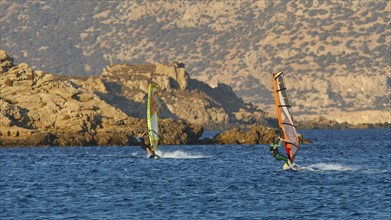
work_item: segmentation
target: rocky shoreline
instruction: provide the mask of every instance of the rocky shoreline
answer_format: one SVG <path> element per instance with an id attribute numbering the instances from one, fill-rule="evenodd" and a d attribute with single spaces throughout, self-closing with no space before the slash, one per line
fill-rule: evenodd
<path id="1" fill-rule="evenodd" d="M 321 116 L 318 117 L 311 120 L 300 121 L 296 124 L 298 129 L 304 130 L 323 129 L 365 129 L 386 128 L 391 128 L 391 124 L 389 123 L 375 123 L 371 124 L 367 123 L 362 123 L 355 125 L 347 123 L 348 122 L 341 123 L 331 120 Z"/>
<path id="2" fill-rule="evenodd" d="M 164 145 L 203 144 L 269 144 L 280 134 L 277 128 L 277 120 L 251 104 L 245 102 L 236 96 L 231 87 L 220 83 L 215 89 L 206 84 L 190 78 L 185 69 L 183 64 L 175 63 L 168 65 L 159 64 L 133 65 L 115 65 L 106 67 L 100 76 L 82 77 L 61 76 L 34 70 L 24 63 L 15 66 L 12 58 L 4 51 L 0 51 L 0 146 L 8 147 L 23 146 L 118 146 L 137 145 L 134 136 L 137 132 L 146 130 L 145 112 L 147 83 L 152 79 L 160 85 L 163 103 L 160 113 L 161 120 L 159 130 L 162 135 L 160 143 Z M 353 126 L 346 123 L 342 124 L 322 118 L 316 120 L 298 123 L 298 129 L 311 129 L 332 128 L 336 129 L 353 128 L 390 127 L 390 125 L 368 125 Z M 211 139 L 201 139 L 204 129 L 218 128 L 224 131 Z"/>
<path id="3" fill-rule="evenodd" d="M 256 109 L 246 105 L 234 95 L 231 100 L 236 100 L 238 104 L 225 107 L 231 103 L 226 99 L 234 93 L 229 87 L 222 85 L 215 90 L 200 82 L 189 79 L 181 66 L 147 65 L 136 66 L 126 65 L 120 65 L 108 67 L 101 76 L 85 78 L 60 76 L 33 70 L 26 64 L 14 65 L 13 60 L 4 51 L 0 51 L 0 146 L 10 147 L 23 146 L 124 146 L 137 144 L 134 135 L 140 131 L 146 131 L 145 109 L 146 87 L 149 74 L 156 74 L 154 79 L 161 86 L 164 105 L 161 110 L 162 116 L 159 125 L 159 131 L 161 135 L 160 143 L 164 145 L 202 144 L 212 144 L 216 141 L 198 140 L 203 132 L 202 122 L 208 120 L 215 124 L 227 124 L 231 121 L 249 120 L 249 123 L 259 120 L 269 123 L 272 119 Z M 243 119 L 244 114 L 251 115 L 252 118 Z M 223 104 L 215 100 L 227 100 Z M 128 73 L 136 69 L 136 74 Z M 238 112 L 230 112 L 234 107 Z M 181 118 L 191 118 L 190 122 Z M 178 97 L 182 97 L 183 101 L 179 101 Z M 169 92 L 176 91 L 175 95 Z M 252 110 L 254 114 L 247 110 Z"/>

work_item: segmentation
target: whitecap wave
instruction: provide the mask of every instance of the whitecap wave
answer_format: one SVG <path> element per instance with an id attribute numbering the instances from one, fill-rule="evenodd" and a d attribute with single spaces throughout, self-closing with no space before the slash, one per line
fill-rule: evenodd
<path id="1" fill-rule="evenodd" d="M 302 166 L 302 169 L 312 171 L 354 171 L 359 169 L 359 167 L 355 166 L 351 166 L 335 163 L 316 163 L 318 164 L 314 164 L 307 166 Z"/>
<path id="2" fill-rule="evenodd" d="M 158 155 L 162 158 L 166 158 L 183 159 L 191 159 L 208 158 L 212 156 L 206 156 L 199 153 L 192 153 L 186 152 L 179 150 L 178 150 L 171 152 L 165 152 L 158 150 L 156 152 L 157 156 Z"/>

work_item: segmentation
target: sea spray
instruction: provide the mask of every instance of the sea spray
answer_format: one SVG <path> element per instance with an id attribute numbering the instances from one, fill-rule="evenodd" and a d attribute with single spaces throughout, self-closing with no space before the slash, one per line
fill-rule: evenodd
<path id="1" fill-rule="evenodd" d="M 158 154 L 161 158 L 165 158 L 182 159 L 193 159 L 208 158 L 212 156 L 206 156 L 200 153 L 195 152 L 189 153 L 191 152 L 183 152 L 185 151 L 178 150 L 171 152 L 165 152 L 158 150 L 156 152 L 157 156 Z"/>
<path id="2" fill-rule="evenodd" d="M 342 164 L 336 163 L 317 163 L 308 166 L 302 167 L 304 170 L 315 171 L 354 171 L 359 169 L 359 167 L 355 166 L 350 166 Z"/>

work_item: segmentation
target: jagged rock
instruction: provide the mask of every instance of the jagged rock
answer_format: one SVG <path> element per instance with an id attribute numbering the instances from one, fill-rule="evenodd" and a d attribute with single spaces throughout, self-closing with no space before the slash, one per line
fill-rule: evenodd
<path id="1" fill-rule="evenodd" d="M 272 126 L 276 125 L 276 119 L 271 118 L 268 114 L 237 97 L 230 86 L 219 84 L 215 88 L 196 80 L 188 78 L 184 68 L 183 64 L 175 63 L 167 66 L 151 64 L 139 65 L 113 65 L 105 68 L 101 76 L 97 76 L 85 78 L 77 77 L 63 77 L 32 70 L 26 63 L 10 67 L 7 72 L 0 73 L 1 104 L 2 112 L 0 125 L 1 141 L 3 145 L 10 145 L 19 144 L 30 145 L 38 144 L 67 146 L 72 145 L 126 145 L 135 144 L 134 135 L 137 131 L 146 130 L 146 94 L 148 82 L 152 76 L 163 85 L 161 91 L 162 107 L 160 113 L 160 124 L 161 144 L 193 144 L 198 142 L 203 130 L 203 126 L 231 126 L 235 124 L 250 126 L 256 124 Z M 277 134 L 275 130 L 254 126 L 247 132 L 237 130 L 232 132 L 232 138 L 224 133 L 217 137 L 217 143 L 271 143 Z M 318 122 L 330 127 L 343 125 L 322 119 Z M 27 129 L 35 138 L 30 141 L 26 139 L 28 134 L 22 129 Z"/>
<path id="2" fill-rule="evenodd" d="M 129 65 L 123 64 L 107 66 L 104 69 L 101 76 L 84 79 L 72 79 L 72 83 L 85 90 L 96 94 L 110 105 L 115 106 L 128 115 L 133 117 L 144 118 L 146 117 L 145 107 L 148 87 L 148 82 L 152 80 L 158 84 L 161 92 L 162 106 L 160 110 L 160 114 L 162 118 L 171 118 L 185 120 L 193 124 L 198 124 L 208 128 L 214 128 L 229 127 L 230 124 L 244 124 L 251 125 L 255 123 L 271 126 L 276 126 L 276 120 L 271 118 L 268 114 L 250 104 L 246 104 L 243 100 L 237 97 L 232 88 L 220 82 L 215 89 L 204 83 L 190 78 L 186 72 L 184 64 L 175 62 L 169 65 L 161 64 L 151 64 Z M 105 86 L 96 88 L 95 85 L 97 81 Z"/>
<path id="3" fill-rule="evenodd" d="M 103 79 L 102 78 L 94 77 L 90 77 L 86 79 L 70 79 L 70 82 L 75 83 L 75 85 L 81 84 L 79 85 L 88 91 L 93 91 L 97 92 L 106 93 L 108 92 L 105 84 Z"/>
<path id="4" fill-rule="evenodd" d="M 265 127 L 257 125 L 255 125 L 248 131 L 244 131 L 238 128 L 235 128 L 216 135 L 215 140 L 216 143 L 221 144 L 265 144 L 272 143 L 276 138 L 280 136 L 280 132 L 278 129 Z"/>
<path id="5" fill-rule="evenodd" d="M 21 113 L 21 109 L 20 108 L 16 106 L 11 104 L 0 97 L 0 108 L 1 114 L 0 126 L 10 126 L 22 123 L 24 120 L 25 119 Z"/>
<path id="6" fill-rule="evenodd" d="M 335 121 L 326 119 L 325 117 L 321 116 L 320 116 L 311 121 L 305 120 L 307 121 L 301 121 L 297 123 L 297 127 L 301 129 L 326 129 L 324 128 L 333 129 L 347 129 L 352 127 L 354 127 L 346 122 L 344 123 L 339 123 Z"/>
<path id="7" fill-rule="evenodd" d="M 175 144 L 175 145 L 186 144 L 191 144 L 197 141 L 202 134 L 203 130 L 202 126 L 196 125 L 192 125 L 187 122 L 180 120 L 177 122 L 175 120 L 171 119 L 163 119 L 161 121 L 159 130 L 161 134 L 162 140 L 161 138 L 161 143 L 166 145 L 170 145 Z"/>
<path id="8" fill-rule="evenodd" d="M 218 144 L 268 144 L 273 143 L 276 139 L 282 135 L 280 130 L 275 128 L 266 127 L 257 125 L 253 125 L 250 130 L 247 131 L 237 128 L 225 131 L 217 135 L 214 142 Z M 311 141 L 304 138 L 299 133 L 299 142 L 305 144 L 312 143 Z"/>
<path id="9" fill-rule="evenodd" d="M 173 63 L 169 65 L 160 64 L 156 64 L 156 68 L 155 73 L 158 74 L 167 75 L 172 78 L 177 82 L 178 82 L 179 86 L 180 89 L 183 90 L 187 88 L 187 86 L 189 78 L 188 74 L 185 69 L 185 65 L 181 63 Z"/>
<path id="10" fill-rule="evenodd" d="M 22 145 L 18 145 L 21 146 L 56 146 L 58 145 L 58 141 L 56 140 L 56 136 L 50 133 L 46 133 L 36 132 L 31 135 L 31 138 L 27 139 L 27 140 L 25 139 Z M 68 145 L 71 146 L 73 145 Z"/>
<path id="11" fill-rule="evenodd" d="M 54 140 L 47 137 L 48 135 L 34 130 L 13 125 L 14 126 L 0 126 L 0 146 L 12 147 L 17 146 L 40 146 L 51 145 L 49 140 Z"/>
<path id="12" fill-rule="evenodd" d="M 13 63 L 13 58 L 9 57 L 7 53 L 5 51 L 1 50 L 0 51 L 0 74 L 1 74 L 8 71 L 10 68 L 14 66 Z"/>
<path id="13" fill-rule="evenodd" d="M 100 98 L 113 97 L 118 98 L 118 102 L 123 102 L 124 98 L 114 95 L 119 92 L 115 84 L 102 78 L 80 79 L 73 79 L 69 77 L 60 77 L 33 70 L 25 63 L 11 68 L 0 75 L 0 87 L 1 91 L 0 104 L 1 110 L 0 119 L 0 143 L 4 146 L 31 146 L 48 145 L 71 146 L 102 145 L 107 146 L 136 144 L 132 135 L 141 128 L 146 131 L 146 121 L 130 117 L 119 108 L 108 103 L 109 99 L 104 100 Z M 161 128 L 163 136 L 161 144 L 186 144 L 195 142 L 202 133 L 202 127 L 182 121 L 171 120 L 161 120 Z M 107 69 L 108 74 L 112 74 L 113 69 L 123 70 L 129 66 L 114 66 Z M 116 93 L 109 96 L 102 96 L 108 93 Z M 138 67 L 133 65 L 130 72 Z M 144 112 L 146 107 L 144 102 L 142 105 Z M 126 104 L 126 108 L 131 107 Z"/>

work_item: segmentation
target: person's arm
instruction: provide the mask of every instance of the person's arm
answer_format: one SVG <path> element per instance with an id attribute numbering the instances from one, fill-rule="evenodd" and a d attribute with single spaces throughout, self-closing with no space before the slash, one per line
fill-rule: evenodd
<path id="1" fill-rule="evenodd" d="M 274 144 L 270 144 L 270 153 L 274 156 L 275 156 L 278 150 L 277 151 L 278 145 Z"/>
<path id="2" fill-rule="evenodd" d="M 281 146 L 283 145 L 284 141 L 284 139 L 280 137 L 277 142 L 278 145 Z"/>

